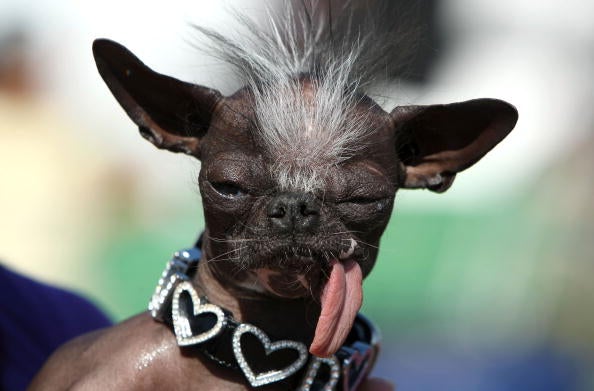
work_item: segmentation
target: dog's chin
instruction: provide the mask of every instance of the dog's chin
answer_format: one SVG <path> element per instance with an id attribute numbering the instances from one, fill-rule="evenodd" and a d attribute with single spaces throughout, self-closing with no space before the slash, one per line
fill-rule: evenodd
<path id="1" fill-rule="evenodd" d="M 249 271 L 251 283 L 251 287 L 266 295 L 287 299 L 304 298 L 318 298 L 321 289 L 327 278 L 329 264 L 327 260 L 323 258 L 303 255 L 293 254 L 289 257 L 285 251 L 270 259 L 260 260 L 259 266 L 255 267 Z"/>
<path id="2" fill-rule="evenodd" d="M 322 290 L 328 279 L 333 260 L 356 259 L 359 251 L 355 251 L 355 241 L 346 248 L 317 250 L 313 247 L 301 247 L 281 246 L 264 253 L 260 252 L 257 260 L 249 270 L 250 277 L 247 286 L 264 294 L 286 299 L 303 298 L 309 298 L 318 301 Z"/>

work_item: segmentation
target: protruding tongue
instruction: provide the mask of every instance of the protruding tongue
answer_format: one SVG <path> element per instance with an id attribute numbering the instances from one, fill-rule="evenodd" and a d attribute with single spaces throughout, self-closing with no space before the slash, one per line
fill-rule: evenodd
<path id="1" fill-rule="evenodd" d="M 347 260 L 342 263 L 337 260 L 332 260 L 330 275 L 321 295 L 321 313 L 316 328 L 314 338 L 309 350 L 311 354 L 320 357 L 328 357 L 334 354 L 344 342 L 353 324 L 356 315 L 362 304 L 362 272 L 359 265 L 354 260 Z"/>

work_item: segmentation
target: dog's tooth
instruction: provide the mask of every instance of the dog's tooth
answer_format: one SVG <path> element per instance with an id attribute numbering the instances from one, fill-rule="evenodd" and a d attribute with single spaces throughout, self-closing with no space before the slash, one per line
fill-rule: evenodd
<path id="1" fill-rule="evenodd" d="M 357 241 L 352 238 L 350 240 L 350 246 L 348 250 L 345 252 L 343 249 L 339 254 L 339 259 L 343 260 L 349 257 L 353 254 L 354 250 L 357 245 Z"/>

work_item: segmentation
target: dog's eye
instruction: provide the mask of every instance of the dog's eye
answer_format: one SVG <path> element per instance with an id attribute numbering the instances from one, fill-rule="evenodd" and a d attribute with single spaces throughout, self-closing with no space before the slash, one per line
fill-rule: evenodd
<path id="1" fill-rule="evenodd" d="M 227 197 L 241 197 L 246 195 L 247 193 L 245 190 L 235 184 L 228 182 L 215 182 L 211 183 L 212 187 L 219 193 Z"/>
<path id="2" fill-rule="evenodd" d="M 346 202 L 360 204 L 369 204 L 374 203 L 380 201 L 380 199 L 369 198 L 359 197 L 354 197 L 346 200 Z"/>
<path id="3" fill-rule="evenodd" d="M 362 208 L 367 211 L 371 211 L 380 212 L 384 210 L 389 204 L 389 198 L 382 198 L 362 197 L 358 196 L 356 197 L 352 197 L 345 200 L 341 203 L 346 203 L 346 204 L 355 206 L 359 208 Z"/>

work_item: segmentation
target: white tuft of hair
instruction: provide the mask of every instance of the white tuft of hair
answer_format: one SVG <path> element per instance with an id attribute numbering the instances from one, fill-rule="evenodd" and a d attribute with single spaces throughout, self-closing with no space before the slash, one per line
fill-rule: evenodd
<path id="1" fill-rule="evenodd" d="M 199 26 L 195 27 L 210 39 L 209 52 L 231 65 L 253 96 L 256 127 L 254 134 L 269 158 L 271 174 L 275 177 L 280 190 L 314 192 L 323 186 L 328 170 L 350 158 L 360 147 L 365 136 L 371 132 L 365 113 L 356 114 L 355 107 L 364 92 L 363 90 L 386 65 L 382 60 L 387 49 L 385 42 L 375 28 L 373 20 L 355 26 L 352 22 L 352 11 L 347 0 L 338 14 L 333 15 L 329 7 L 325 13 L 320 10 L 320 1 L 303 1 L 297 6 L 287 3 L 283 13 L 275 13 L 268 8 L 265 23 L 261 26 L 245 16 L 236 15 L 237 21 L 245 30 L 232 36 L 224 36 L 214 31 Z"/>

